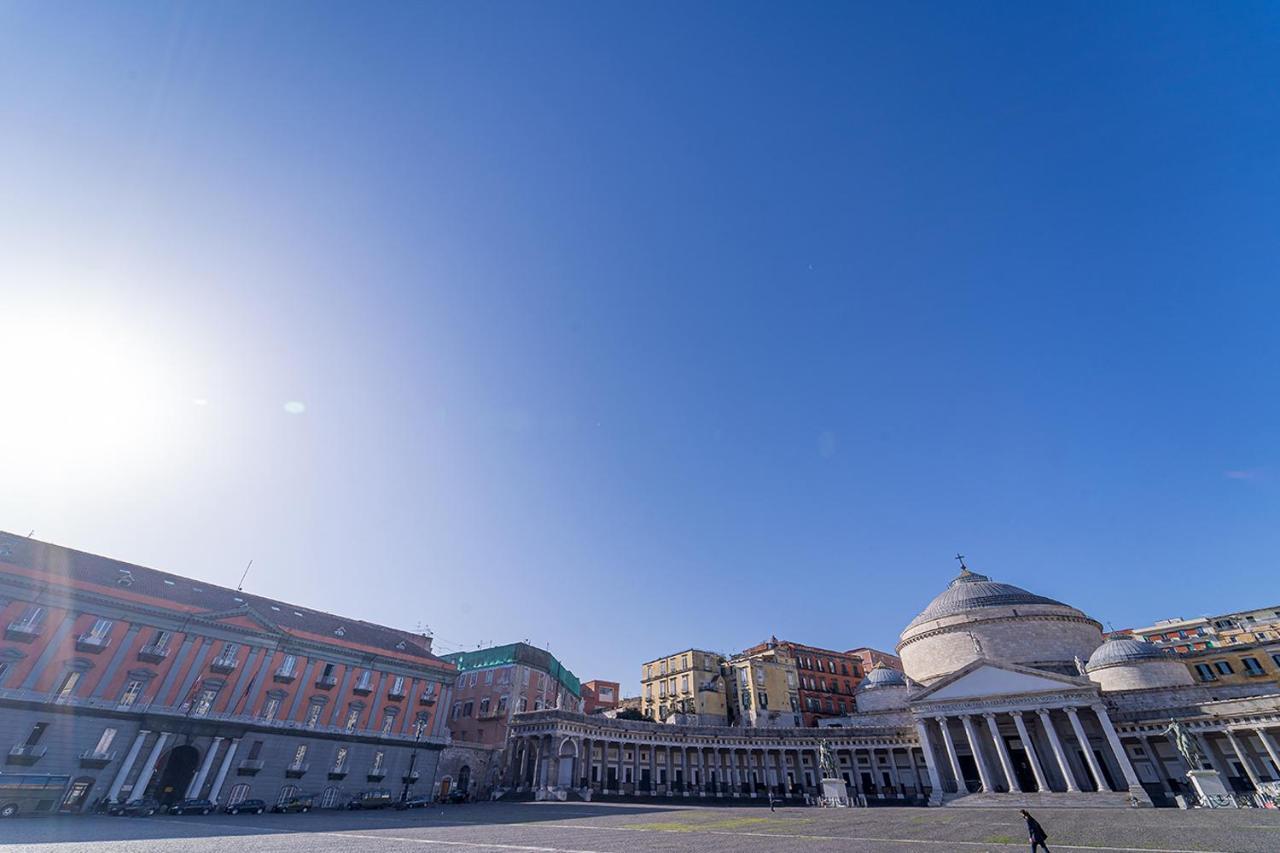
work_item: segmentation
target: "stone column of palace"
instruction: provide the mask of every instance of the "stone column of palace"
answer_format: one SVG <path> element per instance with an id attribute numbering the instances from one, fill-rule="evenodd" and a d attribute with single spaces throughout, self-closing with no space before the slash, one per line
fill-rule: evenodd
<path id="1" fill-rule="evenodd" d="M 958 761 L 958 757 L 947 721 L 947 717 L 942 716 L 935 718 L 939 725 L 951 768 L 954 776 L 957 794 L 968 793 L 961 768 Z"/>
<path id="2" fill-rule="evenodd" d="M 929 773 L 929 784 L 933 785 L 933 791 L 935 789 L 939 798 L 942 794 L 942 777 L 938 772 L 938 767 L 933 763 L 938 760 L 933 751 L 933 745 L 929 740 L 929 720 L 915 720 L 915 730 L 920 736 L 920 752 L 924 752 L 924 767 Z M 854 762 L 854 775 L 858 774 L 858 765 Z"/>
<path id="3" fill-rule="evenodd" d="M 972 752 L 976 761 L 983 792 L 994 792 L 995 788 L 992 782 L 991 773 L 980 747 L 972 721 L 971 715 L 965 714 L 960 717 Z"/>
<path id="4" fill-rule="evenodd" d="M 1079 742 L 1086 761 L 1095 781 L 1095 787 L 1098 792 L 1108 791 L 1106 780 L 1091 747 L 1087 736 L 1079 719 L 1077 709 L 1073 707 L 1064 708 L 1076 737 Z"/>
<path id="5" fill-rule="evenodd" d="M 108 792 L 107 800 L 111 802 L 116 801 L 125 782 L 150 731 L 141 729 L 136 736 Z"/>
<path id="6" fill-rule="evenodd" d="M 224 738 L 219 736 L 213 738 L 196 775 L 192 779 L 184 796 L 188 799 L 198 798 L 201 790 L 211 768 L 215 757 Z"/>
<path id="7" fill-rule="evenodd" d="M 1075 780 L 1056 728 L 1053 724 L 1049 710 L 1039 708 L 1036 712 L 1049 738 L 1051 746 L 1063 777 L 1068 792 L 1079 792 L 1080 789 Z"/>
<path id="8" fill-rule="evenodd" d="M 1014 710 L 1011 714 L 1018 732 L 1036 781 L 1038 791 L 1046 792 L 1051 790 L 1048 784 L 1035 748 L 1023 719 L 1023 712 Z"/>
<path id="9" fill-rule="evenodd" d="M 214 780 L 208 798 L 216 804 L 222 787 L 224 783 L 234 756 L 240 743 L 240 739 L 232 739 L 229 744 Z"/>
<path id="10" fill-rule="evenodd" d="M 1006 778 L 1009 792 L 1022 793 L 1022 789 L 1016 777 L 1006 743 L 1000 733 L 994 713 L 989 712 L 983 714 L 992 738 L 995 744 L 1002 769 Z"/>
<path id="11" fill-rule="evenodd" d="M 1275 771 L 1280 771 L 1280 754 L 1264 727 L 1260 726 L 1256 726 L 1254 730 L 1257 735 L 1275 768 Z M 1274 770 L 1270 775 L 1275 775 Z"/>
<path id="12" fill-rule="evenodd" d="M 1250 759 L 1232 730 L 1226 729 L 1224 733 L 1233 750 L 1238 758 L 1244 769 L 1246 774 L 1256 790 L 1260 789 L 1261 781 L 1254 770 Z"/>
<path id="13" fill-rule="evenodd" d="M 1125 778 L 1126 783 L 1131 792 L 1136 794 L 1143 789 L 1125 749 L 1111 721 L 1104 705 L 1100 703 L 1091 706 Z"/>
<path id="14" fill-rule="evenodd" d="M 890 771 L 891 786 L 895 795 L 903 794 L 901 778 L 896 760 L 896 749 L 891 744 L 887 749 L 887 755 Z"/>
<path id="15" fill-rule="evenodd" d="M 163 748 L 171 736 L 169 732 L 161 732 L 151 750 L 140 771 L 130 796 L 130 802 L 141 799 Z"/>
<path id="16" fill-rule="evenodd" d="M 622 791 L 624 772 L 624 757 L 625 741 L 619 740 L 616 745 L 617 747 L 615 790 L 621 794 Z"/>

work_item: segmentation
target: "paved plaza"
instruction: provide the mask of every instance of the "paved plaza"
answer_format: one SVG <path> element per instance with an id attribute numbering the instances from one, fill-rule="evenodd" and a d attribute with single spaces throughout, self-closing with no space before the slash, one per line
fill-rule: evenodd
<path id="1" fill-rule="evenodd" d="M 764 806 L 697 807 L 631 804 L 483 803 L 408 812 L 322 812 L 300 815 L 116 818 L 99 817 L 14 819 L 0 824 L 0 850 L 19 849 L 27 853 L 167 853 L 232 850 L 238 853 L 337 853 L 341 851 L 424 851 L 564 853 L 638 853 L 642 851 L 684 851 L 750 853 L 769 851 L 875 851 L 881 853 L 1026 850 L 1023 823 L 1013 809 L 865 809 L 845 810 L 787 807 L 772 813 Z M 1167 853 L 1274 853 L 1280 849 L 1280 812 L 1261 810 L 1179 811 L 1173 810 L 1045 809 L 1035 812 L 1048 831 L 1052 851 L 1163 851 Z"/>

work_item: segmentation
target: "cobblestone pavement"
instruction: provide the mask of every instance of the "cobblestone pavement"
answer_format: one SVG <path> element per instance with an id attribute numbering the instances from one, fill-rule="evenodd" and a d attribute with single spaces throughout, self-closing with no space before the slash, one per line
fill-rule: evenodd
<path id="1" fill-rule="evenodd" d="M 0 850 L 20 849 L 25 853 L 188 853 L 204 850 L 234 850 L 240 853 L 336 853 L 340 851 L 496 853 L 638 853 L 642 851 L 698 851 L 704 853 L 871 851 L 878 853 L 976 853 L 1027 849 L 1022 822 L 1015 809 L 878 809 L 832 810 L 790 807 L 771 813 L 764 807 L 697 807 L 654 805 L 531 803 L 485 803 L 407 812 L 319 812 L 303 815 L 113 818 L 102 817 L 14 819 L 0 823 Z M 1145 851 L 1149 853 L 1277 853 L 1280 849 L 1280 812 L 1257 810 L 1178 811 L 1174 810 L 1042 809 L 1035 813 L 1049 833 L 1052 851 Z"/>

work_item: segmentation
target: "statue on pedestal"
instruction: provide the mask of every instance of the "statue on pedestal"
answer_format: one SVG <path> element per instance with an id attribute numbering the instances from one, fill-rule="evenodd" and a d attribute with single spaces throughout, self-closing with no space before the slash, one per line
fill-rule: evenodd
<path id="1" fill-rule="evenodd" d="M 1170 719 L 1169 726 L 1159 734 L 1170 737 L 1176 749 L 1188 765 L 1191 770 L 1198 770 L 1203 766 L 1205 758 L 1194 738 L 1188 730 L 1174 719 Z"/>
<path id="2" fill-rule="evenodd" d="M 822 778 L 827 779 L 839 778 L 834 754 L 825 740 L 820 740 L 818 746 L 820 767 L 822 774 Z"/>

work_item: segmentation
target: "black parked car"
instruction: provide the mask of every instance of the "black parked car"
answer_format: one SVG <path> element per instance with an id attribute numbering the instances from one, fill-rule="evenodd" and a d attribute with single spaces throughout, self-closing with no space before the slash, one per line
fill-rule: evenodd
<path id="1" fill-rule="evenodd" d="M 195 814 L 208 815 L 215 809 L 214 803 L 206 799 L 185 799 L 175 803 L 169 807 L 168 813 L 172 815 L 188 815 Z"/>
<path id="2" fill-rule="evenodd" d="M 160 810 L 160 804 L 152 798 L 144 798 L 130 802 L 116 802 L 107 807 L 105 812 L 109 815 L 122 816 L 151 816 Z"/>
<path id="3" fill-rule="evenodd" d="M 300 812 L 305 813 L 311 810 L 313 802 L 313 797 L 309 796 L 297 796 L 283 801 L 271 807 L 272 813 L 289 813 Z"/>
<path id="4" fill-rule="evenodd" d="M 469 798 L 466 791 L 459 789 L 453 789 L 447 796 L 446 802 L 453 804 L 466 803 Z"/>
<path id="5" fill-rule="evenodd" d="M 257 814 L 262 814 L 266 809 L 266 805 L 265 801 L 258 799 L 246 799 L 237 803 L 228 805 L 224 808 L 225 813 L 234 815 L 243 812 Z"/>
<path id="6" fill-rule="evenodd" d="M 424 808 L 430 805 L 430 799 L 426 797 L 416 797 L 396 803 L 394 807 L 398 810 L 402 810 L 420 808 Z"/>

